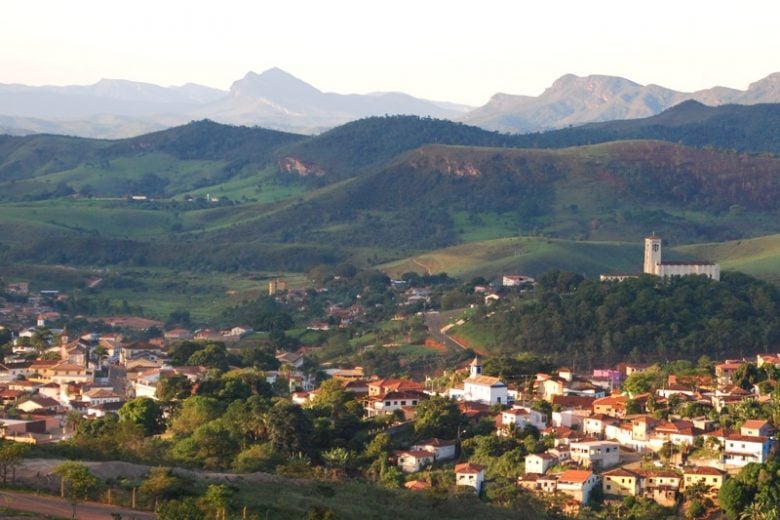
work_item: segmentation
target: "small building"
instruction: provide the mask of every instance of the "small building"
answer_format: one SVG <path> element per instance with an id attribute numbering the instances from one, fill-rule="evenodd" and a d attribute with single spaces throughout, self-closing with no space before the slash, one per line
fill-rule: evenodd
<path id="1" fill-rule="evenodd" d="M 528 473 L 541 474 L 545 474 L 549 468 L 558 463 L 558 458 L 550 453 L 542 453 L 540 454 L 530 454 L 525 457 L 525 471 Z"/>
<path id="2" fill-rule="evenodd" d="M 421 451 L 427 451 L 433 454 L 434 458 L 434 461 L 440 461 L 454 459 L 456 455 L 456 441 L 445 440 L 434 438 L 418 442 L 411 447 L 412 450 Z"/>
<path id="3" fill-rule="evenodd" d="M 485 476 L 484 467 L 480 465 L 469 462 L 466 463 L 455 465 L 456 485 L 461 486 L 469 486 L 474 488 L 478 495 L 481 491 Z"/>
<path id="4" fill-rule="evenodd" d="M 407 451 L 396 451 L 397 466 L 403 471 L 409 473 L 417 472 L 433 464 L 434 460 L 434 453 L 424 450 L 411 450 Z"/>
<path id="5" fill-rule="evenodd" d="M 574 442 L 570 444 L 571 459 L 578 464 L 584 467 L 599 470 L 613 466 L 619 463 L 620 457 L 618 442 L 606 441 L 592 440 Z"/>
<path id="6" fill-rule="evenodd" d="M 590 498 L 590 494 L 599 482 L 599 477 L 592 472 L 587 470 L 577 470 L 571 469 L 565 471 L 558 475 L 556 490 L 570 496 L 582 504 L 587 504 Z"/>
<path id="7" fill-rule="evenodd" d="M 728 476 L 728 473 L 717 468 L 706 466 L 701 466 L 683 469 L 683 483 L 684 489 L 697 484 L 702 483 L 710 488 L 710 495 L 716 495 L 722 486 Z"/>

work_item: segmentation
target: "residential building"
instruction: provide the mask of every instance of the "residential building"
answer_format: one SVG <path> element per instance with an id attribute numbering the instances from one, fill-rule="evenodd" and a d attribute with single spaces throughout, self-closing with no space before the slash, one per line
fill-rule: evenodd
<path id="1" fill-rule="evenodd" d="M 466 463 L 455 465 L 456 485 L 461 486 L 469 486 L 474 488 L 478 495 L 481 491 L 485 476 L 484 467 L 480 465 L 469 462 Z"/>
<path id="2" fill-rule="evenodd" d="M 582 504 L 587 504 L 590 498 L 590 494 L 599 482 L 599 477 L 592 472 L 587 470 L 577 470 L 571 469 L 563 472 L 557 476 L 556 490 L 570 496 Z"/>
<path id="3" fill-rule="evenodd" d="M 571 459 L 578 464 L 586 468 L 591 468 L 595 470 L 599 470 L 613 466 L 619 463 L 620 457 L 620 450 L 618 442 L 593 440 L 586 441 L 571 442 L 570 447 Z"/>
<path id="4" fill-rule="evenodd" d="M 618 468 L 601 474 L 602 480 L 603 491 L 605 495 L 630 496 L 635 496 L 640 493 L 641 475 L 637 473 L 624 468 Z"/>

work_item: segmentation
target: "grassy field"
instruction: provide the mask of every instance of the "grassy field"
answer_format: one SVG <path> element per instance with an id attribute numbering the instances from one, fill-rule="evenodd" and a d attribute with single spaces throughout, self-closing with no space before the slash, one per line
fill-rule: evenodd
<path id="1" fill-rule="evenodd" d="M 721 263 L 722 270 L 734 270 L 743 272 L 759 278 L 767 280 L 780 285 L 780 234 L 749 239 L 719 243 L 693 245 L 676 248 L 680 251 L 699 258 L 716 260 Z"/>
<path id="2" fill-rule="evenodd" d="M 446 272 L 451 276 L 467 279 L 474 276 L 490 277 L 515 272 L 537 276 L 551 269 L 557 269 L 581 273 L 589 277 L 597 277 L 600 273 L 613 272 L 640 272 L 642 268 L 642 245 L 640 239 L 636 243 L 579 241 L 533 237 L 516 237 L 475 242 L 430 252 L 379 266 L 392 277 L 411 271 L 422 273 L 429 271 L 433 273 Z M 678 246 L 665 249 L 665 258 L 677 260 L 694 259 L 704 259 L 720 262 L 722 270 L 735 270 L 780 284 L 780 234 L 756 238 L 720 243 Z"/>
<path id="3" fill-rule="evenodd" d="M 452 276 L 467 279 L 474 276 L 488 277 L 515 272 L 539 275 L 553 268 L 584 273 L 592 277 L 602 272 L 623 271 L 640 271 L 642 261 L 642 247 L 640 243 L 599 242 L 575 241 L 534 237 L 514 237 L 470 243 L 431 252 L 381 266 L 390 276 L 398 276 L 405 272 L 413 271 L 421 273 L 427 270 L 433 273 L 445 272 Z"/>
<path id="4" fill-rule="evenodd" d="M 463 519 L 479 518 L 487 520 L 498 519 L 535 519 L 544 518 L 543 513 L 531 510 L 521 511 L 512 511 L 491 506 L 482 502 L 476 496 L 467 493 L 435 497 L 425 493 L 415 493 L 403 490 L 390 490 L 355 480 L 349 480 L 344 482 L 320 482 L 294 481 L 277 483 L 271 482 L 262 485 L 240 486 L 236 502 L 246 504 L 248 511 L 260 518 L 293 519 L 306 518 L 309 513 L 316 510 L 332 512 L 333 518 L 364 520 L 396 519 L 400 516 L 410 520 L 427 520 L 432 518 Z"/>

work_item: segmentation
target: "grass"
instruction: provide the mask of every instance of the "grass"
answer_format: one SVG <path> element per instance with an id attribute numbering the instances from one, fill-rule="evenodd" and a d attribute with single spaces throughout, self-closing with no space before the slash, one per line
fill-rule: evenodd
<path id="1" fill-rule="evenodd" d="M 459 493 L 448 496 L 432 496 L 426 493 L 415 493 L 404 490 L 390 490 L 356 480 L 339 482 L 310 482 L 306 481 L 270 482 L 259 485 L 241 485 L 236 496 L 237 503 L 246 505 L 249 513 L 257 515 L 261 518 L 294 519 L 306 518 L 309 513 L 317 509 L 332 512 L 334 518 L 368 520 L 395 519 L 400 515 L 409 520 L 427 520 L 431 518 L 464 519 L 479 518 L 487 520 L 498 519 L 524 519 L 543 518 L 542 513 L 533 510 L 521 511 L 511 511 L 491 506 L 482 502 L 474 494 Z"/>
<path id="2" fill-rule="evenodd" d="M 722 270 L 731 270 L 740 271 L 772 282 L 780 285 L 780 234 L 761 237 L 718 243 L 692 245 L 677 248 L 681 251 L 702 258 L 715 259 L 721 263 Z"/>
<path id="3" fill-rule="evenodd" d="M 382 269 L 393 277 L 409 271 L 421 273 L 428 269 L 434 273 L 445 272 L 452 276 L 466 279 L 478 275 L 488 277 L 509 273 L 526 273 L 532 275 L 539 275 L 553 268 L 584 273 L 590 276 L 598 276 L 600 272 L 621 271 L 641 271 L 642 253 L 641 243 L 591 242 L 531 237 L 515 237 L 465 244 L 439 250 L 383 265 Z"/>

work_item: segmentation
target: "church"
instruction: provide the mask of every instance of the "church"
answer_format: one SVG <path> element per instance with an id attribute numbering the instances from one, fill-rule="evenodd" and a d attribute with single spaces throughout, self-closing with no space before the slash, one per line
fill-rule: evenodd
<path id="1" fill-rule="evenodd" d="M 666 262 L 662 261 L 662 239 L 654 234 L 644 239 L 644 262 L 643 273 L 663 277 L 670 277 L 692 275 L 704 275 L 715 281 L 720 281 L 720 267 L 718 263 L 707 261 L 692 261 Z M 600 274 L 600 281 L 622 281 L 628 278 L 637 278 L 640 274 L 632 273 Z"/>
<path id="2" fill-rule="evenodd" d="M 644 274 L 651 274 L 662 277 L 667 277 L 691 275 L 705 275 L 714 280 L 720 281 L 720 267 L 718 263 L 703 261 L 675 262 L 662 262 L 662 253 L 661 238 L 656 236 L 654 232 L 650 237 L 645 238 L 644 257 Z"/>
<path id="3" fill-rule="evenodd" d="M 469 377 L 463 381 L 463 388 L 452 388 L 449 392 L 450 397 L 472 402 L 478 402 L 489 405 L 508 403 L 508 389 L 505 383 L 496 377 L 486 376 L 482 374 L 482 366 L 477 356 L 476 356 L 469 366 Z"/>

